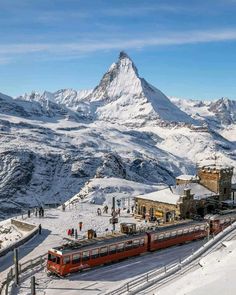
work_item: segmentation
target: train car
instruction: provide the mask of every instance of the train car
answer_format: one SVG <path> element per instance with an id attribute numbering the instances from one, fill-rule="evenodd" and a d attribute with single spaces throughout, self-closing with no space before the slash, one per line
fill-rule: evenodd
<path id="1" fill-rule="evenodd" d="M 118 236 L 113 236 L 97 238 L 89 240 L 77 241 L 72 241 L 60 247 L 53 248 L 48 251 L 48 255 L 47 268 L 49 273 L 53 273 L 62 276 L 75 272 L 101 265 L 118 261 L 126 258 L 135 256 L 150 251 L 166 248 L 174 245 L 181 244 L 203 238 L 211 234 L 215 235 L 231 224 L 236 221 L 236 210 L 227 210 L 215 215 L 207 215 L 203 221 L 192 221 L 158 228 L 141 233 L 139 233 L 128 235 L 123 234 Z"/>
<path id="2" fill-rule="evenodd" d="M 196 222 L 192 221 L 194 222 L 189 222 L 185 224 L 181 224 L 170 226 L 164 228 L 160 228 L 154 231 L 148 232 L 148 238 L 149 242 L 148 251 L 154 251 L 160 249 L 166 248 L 174 245 L 181 244 L 199 239 L 206 237 L 209 233 L 207 232 L 209 227 L 207 222 Z"/>
<path id="3" fill-rule="evenodd" d="M 215 235 L 217 234 L 226 228 L 234 222 L 236 221 L 236 210 L 227 210 L 219 212 L 219 214 L 205 216 L 205 218 L 209 224 L 210 228 L 210 233 Z"/>
<path id="4" fill-rule="evenodd" d="M 48 255 L 47 269 L 50 273 L 54 273 L 59 275 L 64 276 L 70 273 L 79 271 L 85 269 L 109 263 L 118 261 L 123 259 L 141 254 L 147 252 L 148 246 L 148 237 L 146 233 L 139 233 L 141 234 L 127 235 L 123 235 L 119 237 L 103 238 L 98 238 L 90 240 L 79 242 L 75 242 L 72 244 L 59 247 L 49 250 Z"/>

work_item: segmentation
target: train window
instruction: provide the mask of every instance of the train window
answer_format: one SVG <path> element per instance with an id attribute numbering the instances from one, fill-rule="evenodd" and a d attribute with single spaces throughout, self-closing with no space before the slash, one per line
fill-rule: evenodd
<path id="1" fill-rule="evenodd" d="M 186 227 L 183 231 L 184 234 L 188 233 L 189 229 L 187 228 Z"/>
<path id="2" fill-rule="evenodd" d="M 65 265 L 66 264 L 70 264 L 70 256 L 64 256 L 63 259 L 63 264 Z"/>
<path id="3" fill-rule="evenodd" d="M 86 261 L 90 259 L 89 251 L 84 251 L 82 254 L 82 261 Z"/>
<path id="4" fill-rule="evenodd" d="M 116 252 L 116 245 L 111 245 L 109 248 L 109 253 L 111 254 L 115 254 Z"/>
<path id="5" fill-rule="evenodd" d="M 134 240 L 133 243 L 133 248 L 138 248 L 140 244 L 140 241 L 138 240 Z"/>
<path id="6" fill-rule="evenodd" d="M 76 264 L 80 263 L 80 254 L 74 254 L 72 257 L 72 264 Z"/>
<path id="7" fill-rule="evenodd" d="M 176 236 L 176 231 L 172 231 L 174 232 L 171 232 L 171 236 Z"/>
<path id="8" fill-rule="evenodd" d="M 92 250 L 91 251 L 91 258 L 94 259 L 99 257 L 99 250 L 98 249 L 94 249 Z"/>
<path id="9" fill-rule="evenodd" d="M 182 235 L 183 234 L 183 230 L 178 230 L 177 233 L 178 235 Z"/>
<path id="10" fill-rule="evenodd" d="M 200 227 L 198 226 L 196 226 L 195 229 L 195 231 L 199 231 Z"/>
<path id="11" fill-rule="evenodd" d="M 140 241 L 140 246 L 144 246 L 145 244 L 145 239 L 143 237 Z"/>
<path id="12" fill-rule="evenodd" d="M 165 238 L 171 237 L 170 236 L 170 232 L 166 232 L 168 233 L 165 233 Z"/>
<path id="13" fill-rule="evenodd" d="M 117 245 L 117 252 L 123 252 L 124 250 L 124 243 L 121 243 Z"/>
<path id="14" fill-rule="evenodd" d="M 158 237 L 159 241 L 160 240 L 164 238 L 164 234 L 160 234 Z"/>
<path id="15" fill-rule="evenodd" d="M 48 255 L 48 260 L 57 264 L 60 264 L 60 257 L 57 256 L 50 253 Z"/>
<path id="16" fill-rule="evenodd" d="M 201 230 L 205 230 L 205 225 L 203 225 L 201 226 L 200 227 Z"/>
<path id="17" fill-rule="evenodd" d="M 108 253 L 108 248 L 107 247 L 103 247 L 101 248 L 100 249 L 100 256 L 106 256 Z"/>
<path id="18" fill-rule="evenodd" d="M 194 229 L 191 227 L 189 228 L 189 232 L 193 232 Z"/>
<path id="19" fill-rule="evenodd" d="M 125 250 L 129 250 L 132 249 L 133 246 L 132 241 L 131 239 L 131 241 L 127 241 L 125 244 Z"/>

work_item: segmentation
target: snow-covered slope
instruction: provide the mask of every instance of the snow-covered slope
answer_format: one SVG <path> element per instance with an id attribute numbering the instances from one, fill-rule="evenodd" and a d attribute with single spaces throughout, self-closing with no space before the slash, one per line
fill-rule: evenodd
<path id="1" fill-rule="evenodd" d="M 43 203 L 59 203 L 68 199 L 78 193 L 86 191 L 88 181 L 96 184 L 94 194 L 98 191 L 100 195 L 116 178 L 121 180 L 120 186 L 122 190 L 134 193 L 137 187 L 148 185 L 152 187 L 163 183 L 169 185 L 174 184 L 176 176 L 182 174 L 194 174 L 197 163 L 208 163 L 214 161 L 216 155 L 218 163 L 236 167 L 236 157 L 235 114 L 234 104 L 226 101 L 212 103 L 172 99 L 172 102 L 161 92 L 139 77 L 138 72 L 133 62 L 125 53 L 121 53 L 118 62 L 112 65 L 108 72 L 104 75 L 99 85 L 92 91 L 79 92 L 69 89 L 60 90 L 53 93 L 46 92 L 39 94 L 34 92 L 15 99 L 0 93 L 0 197 L 1 201 L 0 214 L 16 211 L 29 206 L 34 206 Z M 216 115 L 218 108 L 224 109 L 226 116 L 230 116 L 231 124 L 226 126 L 221 123 L 222 119 Z M 195 117 L 199 123 L 210 122 L 207 127 L 200 129 L 195 125 L 190 125 Z M 101 181 L 102 185 L 97 184 Z"/>
<path id="2" fill-rule="evenodd" d="M 175 98 L 171 97 L 170 100 L 177 105 L 180 109 L 184 111 L 192 117 L 200 122 L 205 123 L 214 128 L 219 128 L 223 125 L 224 126 L 236 124 L 236 100 L 231 100 L 227 98 L 222 98 L 218 100 L 214 101 L 189 100 L 187 99 Z"/>

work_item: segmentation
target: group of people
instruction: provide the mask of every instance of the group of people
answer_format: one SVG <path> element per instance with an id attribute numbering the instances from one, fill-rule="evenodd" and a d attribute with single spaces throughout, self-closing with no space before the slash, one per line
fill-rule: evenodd
<path id="1" fill-rule="evenodd" d="M 103 208 L 103 212 L 104 214 L 108 214 L 108 209 L 109 209 L 107 205 L 106 204 Z M 97 208 L 97 215 L 100 216 L 102 215 L 102 210 L 99 208 Z M 119 215 L 120 217 L 121 210 L 122 209 L 118 208 L 115 210 L 116 214 L 117 215 Z M 114 215 L 114 211 L 112 206 L 111 210 L 111 214 L 112 216 Z M 131 206 L 131 211 L 133 214 L 134 210 L 134 206 L 135 205 Z M 128 208 L 127 213 L 130 213 L 130 209 L 129 210 Z"/>
<path id="2" fill-rule="evenodd" d="M 44 217 L 44 210 L 42 206 L 39 208 L 35 208 L 35 212 L 34 210 L 35 214 L 36 218 L 39 214 L 39 217 Z M 32 217 L 31 216 L 31 211 L 32 210 L 28 209 L 27 214 L 28 214 L 28 218 Z"/>
<path id="3" fill-rule="evenodd" d="M 76 240 L 78 237 L 78 233 L 77 229 L 71 228 L 67 230 L 67 235 L 71 236 L 75 236 Z M 78 225 L 79 225 L 79 230 L 82 231 L 83 223 L 81 220 Z"/>
<path id="4" fill-rule="evenodd" d="M 74 236 L 76 240 L 78 237 L 78 233 L 77 229 L 72 228 L 67 230 L 67 235 L 72 237 L 73 236 Z"/>

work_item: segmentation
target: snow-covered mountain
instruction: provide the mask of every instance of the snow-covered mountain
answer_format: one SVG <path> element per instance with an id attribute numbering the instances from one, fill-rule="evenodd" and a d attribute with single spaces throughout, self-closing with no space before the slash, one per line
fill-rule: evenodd
<path id="1" fill-rule="evenodd" d="M 173 104 L 162 92 L 151 85 L 144 79 L 139 76 L 138 71 L 133 62 L 126 53 L 121 52 L 118 61 L 112 65 L 103 77 L 99 84 L 85 99 L 90 101 L 94 107 L 98 119 L 114 122 L 120 122 L 131 125 L 157 124 L 162 122 L 193 123 L 193 120 L 185 113 Z"/>
<path id="2" fill-rule="evenodd" d="M 115 179 L 119 179 L 119 187 L 113 186 L 113 193 L 123 190 L 128 194 L 133 183 L 146 184 L 149 188 L 165 184 L 175 184 L 175 176 L 188 173 L 193 174 L 197 163 L 209 163 L 215 160 L 215 155 L 219 164 L 236 166 L 235 102 L 225 99 L 215 102 L 206 102 L 175 99 L 169 99 L 160 91 L 138 76 L 138 70 L 128 55 L 122 52 L 117 62 L 113 64 L 94 90 L 80 91 L 65 89 L 52 93 L 46 91 L 41 94 L 34 92 L 15 98 L 0 94 L 0 196 L 1 201 L 0 214 L 8 214 L 27 207 L 43 203 L 61 202 L 86 189 L 88 181 L 93 184 L 93 179 L 103 179 L 103 184 L 99 191 L 100 196 L 104 187 L 108 190 Z M 207 126 L 199 130 L 198 125 Z M 96 195 L 95 188 L 91 188 Z"/>
<path id="3" fill-rule="evenodd" d="M 215 101 L 211 101 L 191 100 L 171 97 L 170 100 L 178 106 L 182 110 L 188 114 L 193 118 L 200 122 L 209 124 L 211 127 L 220 128 L 223 124 L 223 126 L 227 126 L 236 123 L 236 100 L 231 100 L 227 98 L 222 98 Z"/>

